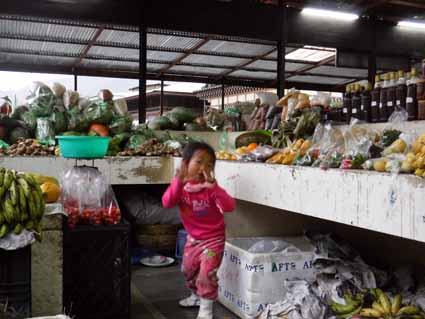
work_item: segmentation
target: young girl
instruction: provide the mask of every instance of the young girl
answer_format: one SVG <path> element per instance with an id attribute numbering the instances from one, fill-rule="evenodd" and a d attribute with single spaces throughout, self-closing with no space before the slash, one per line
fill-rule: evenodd
<path id="1" fill-rule="evenodd" d="M 235 200 L 219 187 L 214 177 L 215 155 L 214 151 L 207 143 L 189 143 L 183 151 L 183 160 L 180 168 L 172 182 L 164 194 L 162 200 L 164 207 L 169 208 L 178 205 L 182 222 L 188 234 L 183 257 L 183 271 L 188 288 L 192 291 L 192 295 L 178 303 L 184 307 L 200 307 L 197 319 L 213 319 L 213 303 L 218 293 L 218 286 L 217 271 L 221 263 L 225 240 L 225 226 L 223 213 L 233 211 L 235 207 Z"/>

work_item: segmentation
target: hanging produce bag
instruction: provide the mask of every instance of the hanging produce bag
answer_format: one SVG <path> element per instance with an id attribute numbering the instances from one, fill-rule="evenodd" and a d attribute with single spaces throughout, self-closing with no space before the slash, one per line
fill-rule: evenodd
<path id="1" fill-rule="evenodd" d="M 35 131 L 35 130 L 37 126 L 37 118 L 36 114 L 32 111 L 29 111 L 22 114 L 22 118 L 25 123 L 30 130 Z"/>
<path id="2" fill-rule="evenodd" d="M 131 116 L 129 115 L 125 115 L 123 116 L 119 116 L 114 118 L 109 126 L 110 131 L 112 135 L 116 135 L 122 133 L 129 132 L 131 129 L 133 120 Z"/>
<path id="3" fill-rule="evenodd" d="M 89 122 L 84 113 L 79 112 L 76 108 L 74 108 L 68 112 L 68 130 L 71 131 L 78 132 L 82 132 L 89 128 Z"/>
<path id="4" fill-rule="evenodd" d="M 37 116 L 49 116 L 53 110 L 53 108 L 56 102 L 56 97 L 53 91 L 46 85 L 41 82 L 34 82 L 33 85 L 30 96 L 26 97 L 31 111 Z"/>
<path id="5" fill-rule="evenodd" d="M 61 181 L 62 189 L 62 195 L 61 200 L 65 210 L 68 215 L 68 225 L 73 227 L 79 224 L 89 224 L 93 225 L 110 224 L 118 224 L 121 219 L 121 213 L 111 186 L 108 182 L 105 176 L 101 174 L 97 168 L 84 166 L 75 166 L 64 174 Z"/>
<path id="6" fill-rule="evenodd" d="M 85 114 L 87 118 L 90 123 L 109 124 L 113 118 L 114 114 L 113 113 L 113 105 L 111 102 L 107 101 L 97 101 L 95 102 L 90 104 L 85 111 Z"/>
<path id="7" fill-rule="evenodd" d="M 46 117 L 41 117 L 37 119 L 36 139 L 42 144 L 49 145 L 55 145 L 55 131 L 53 122 Z"/>

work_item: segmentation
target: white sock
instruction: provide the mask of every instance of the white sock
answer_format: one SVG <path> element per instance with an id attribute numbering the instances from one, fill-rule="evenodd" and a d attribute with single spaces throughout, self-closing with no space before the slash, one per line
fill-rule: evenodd
<path id="1" fill-rule="evenodd" d="M 190 296 L 179 301 L 179 305 L 183 307 L 198 307 L 200 303 L 200 298 L 196 294 L 192 292 Z"/>
<path id="2" fill-rule="evenodd" d="M 210 300 L 202 298 L 201 297 L 200 303 L 200 307 L 197 319 L 213 319 L 213 306 L 214 300 Z"/>

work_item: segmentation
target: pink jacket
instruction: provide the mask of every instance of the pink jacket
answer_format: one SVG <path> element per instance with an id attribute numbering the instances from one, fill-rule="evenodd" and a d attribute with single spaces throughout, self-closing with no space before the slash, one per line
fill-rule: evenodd
<path id="1" fill-rule="evenodd" d="M 235 208 L 235 202 L 233 198 L 227 194 L 225 190 L 219 187 L 216 182 L 211 188 L 204 188 L 196 192 L 190 192 L 186 191 L 182 182 L 176 176 L 162 197 L 162 203 L 165 208 L 170 208 L 178 205 L 182 222 L 186 230 L 193 238 L 201 240 L 219 236 L 225 236 L 224 212 L 232 212 Z M 192 185 L 196 187 L 196 183 L 188 182 Z"/>

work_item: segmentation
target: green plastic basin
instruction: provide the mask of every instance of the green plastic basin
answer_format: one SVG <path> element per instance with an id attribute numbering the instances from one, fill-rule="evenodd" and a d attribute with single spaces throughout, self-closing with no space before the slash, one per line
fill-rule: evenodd
<path id="1" fill-rule="evenodd" d="M 66 158 L 80 158 L 85 159 L 102 158 L 106 155 L 108 148 L 110 137 L 89 136 L 56 136 L 59 142 L 59 146 L 61 151 L 62 156 Z"/>

